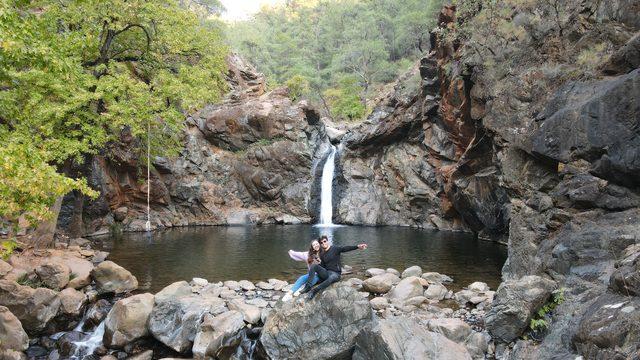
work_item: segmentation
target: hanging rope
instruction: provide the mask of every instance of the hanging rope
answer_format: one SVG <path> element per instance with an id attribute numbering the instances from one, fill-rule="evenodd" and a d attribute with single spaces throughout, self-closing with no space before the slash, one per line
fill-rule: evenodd
<path id="1" fill-rule="evenodd" d="M 150 179 L 150 123 L 148 120 L 147 135 L 147 220 L 145 226 L 146 231 L 148 232 L 151 230 L 150 217 L 150 194 L 151 190 Z"/>

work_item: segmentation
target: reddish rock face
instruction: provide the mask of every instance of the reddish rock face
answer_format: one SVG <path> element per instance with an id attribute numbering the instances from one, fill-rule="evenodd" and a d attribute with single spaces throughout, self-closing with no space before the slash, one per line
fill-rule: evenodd
<path id="1" fill-rule="evenodd" d="M 308 199 L 312 181 L 312 166 L 315 154 L 323 155 L 320 145 L 327 146 L 328 141 L 318 112 L 304 101 L 293 103 L 288 97 L 288 90 L 284 88 L 265 93 L 264 77 L 235 54 L 229 57 L 228 82 L 231 90 L 221 104 L 207 106 L 187 119 L 188 126 L 184 138 L 185 148 L 177 158 L 154 158 L 150 176 L 152 228 L 191 225 L 212 225 L 236 223 L 240 218 L 250 222 L 275 222 L 278 217 L 304 222 L 309 221 Z M 63 228 L 83 228 L 85 233 L 104 232 L 115 226 L 132 231 L 144 231 L 148 188 L 144 159 L 139 159 L 136 140 L 125 131 L 119 142 L 110 146 L 103 156 L 95 156 L 90 163 L 89 180 L 102 193 L 97 201 L 86 202 L 69 200 L 63 210 L 60 223 Z M 83 212 L 83 225 L 72 224 L 69 214 Z"/>

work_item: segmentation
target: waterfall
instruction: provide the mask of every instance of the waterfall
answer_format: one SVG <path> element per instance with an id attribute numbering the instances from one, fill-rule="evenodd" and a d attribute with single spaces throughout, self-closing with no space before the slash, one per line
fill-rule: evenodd
<path id="1" fill-rule="evenodd" d="M 331 151 L 325 163 L 322 171 L 321 186 L 321 195 L 320 218 L 319 226 L 332 226 L 332 186 L 334 174 L 335 162 L 336 147 L 332 145 L 331 147 Z"/>
<path id="2" fill-rule="evenodd" d="M 73 342 L 76 346 L 75 353 L 70 357 L 73 359 L 81 359 L 85 356 L 91 355 L 102 343 L 105 330 L 105 321 L 102 321 L 96 328 L 87 338 L 81 341 Z"/>

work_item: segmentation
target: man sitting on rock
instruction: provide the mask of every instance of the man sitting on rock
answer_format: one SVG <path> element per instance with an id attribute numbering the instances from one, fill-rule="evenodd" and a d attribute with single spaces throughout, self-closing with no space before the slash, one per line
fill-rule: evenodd
<path id="1" fill-rule="evenodd" d="M 321 263 L 311 266 L 309 273 L 309 277 L 305 286 L 301 293 L 309 292 L 308 297 L 306 297 L 310 300 L 318 293 L 325 289 L 331 284 L 340 280 L 342 268 L 341 263 L 341 253 L 351 251 L 358 249 L 363 250 L 367 248 L 367 244 L 360 244 L 356 246 L 332 246 L 326 235 L 322 235 L 319 241 L 321 246 L 320 257 Z M 320 283 L 314 288 L 312 288 L 311 281 L 316 274 L 318 276 Z"/>

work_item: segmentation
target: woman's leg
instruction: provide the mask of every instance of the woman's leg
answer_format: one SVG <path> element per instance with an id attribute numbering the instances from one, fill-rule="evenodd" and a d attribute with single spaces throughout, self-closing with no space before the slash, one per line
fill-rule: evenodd
<path id="1" fill-rule="evenodd" d="M 300 276 L 294 284 L 290 291 L 293 292 L 295 292 L 300 288 L 306 283 L 309 276 L 308 274 L 303 274 L 305 275 Z"/>

